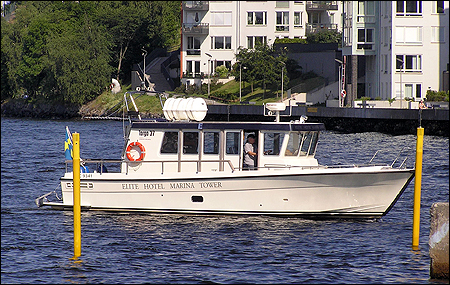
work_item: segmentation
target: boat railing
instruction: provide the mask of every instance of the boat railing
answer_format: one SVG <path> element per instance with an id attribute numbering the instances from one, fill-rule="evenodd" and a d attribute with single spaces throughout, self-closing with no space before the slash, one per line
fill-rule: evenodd
<path id="1" fill-rule="evenodd" d="M 262 167 L 259 167 L 259 169 L 264 168 L 270 169 L 273 168 L 285 168 L 290 169 L 292 168 L 304 170 L 323 169 L 344 168 L 356 168 L 372 166 L 390 166 L 386 164 L 358 164 L 338 165 L 327 165 L 307 166 L 292 165 L 280 164 L 266 164 Z"/>
<path id="2" fill-rule="evenodd" d="M 108 164 L 116 163 L 119 164 L 126 163 L 126 172 L 128 175 L 129 168 L 137 164 L 161 164 L 161 174 L 164 174 L 165 165 L 171 163 L 175 163 L 179 164 L 178 169 L 181 172 L 181 164 L 186 163 L 196 163 L 197 168 L 196 169 L 197 173 L 201 172 L 201 165 L 205 163 L 218 163 L 219 167 L 219 171 L 223 170 L 223 165 L 227 164 L 232 172 L 236 171 L 236 169 L 231 161 L 232 160 L 163 160 L 141 161 L 129 161 L 125 160 L 103 159 L 82 159 L 80 163 L 81 166 L 96 164 L 95 169 L 98 173 L 108 172 L 105 167 Z M 69 166 L 72 162 L 72 160 L 65 160 L 65 166 L 66 172 L 68 172 Z"/>
<path id="3" fill-rule="evenodd" d="M 407 146 L 405 147 L 403 147 L 396 156 L 393 161 L 390 165 L 390 167 L 394 167 L 395 164 L 398 160 L 399 162 L 400 157 L 405 156 L 398 167 L 399 168 L 406 168 L 406 162 L 408 158 L 408 153 L 403 152 L 406 150 L 410 150 L 411 148 Z M 371 159 L 370 158 L 369 164 L 371 164 L 373 160 L 374 160 L 378 153 L 382 151 L 383 150 L 377 150 Z"/>

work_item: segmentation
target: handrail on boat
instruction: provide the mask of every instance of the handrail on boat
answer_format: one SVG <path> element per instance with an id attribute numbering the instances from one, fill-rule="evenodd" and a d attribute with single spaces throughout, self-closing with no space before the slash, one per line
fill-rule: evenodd
<path id="1" fill-rule="evenodd" d="M 390 165 L 390 167 L 393 167 L 394 165 L 403 153 L 406 148 L 407 150 L 411 149 L 411 148 L 407 146 L 401 149 L 393 161 Z M 408 154 L 407 153 L 405 154 L 405 158 L 402 162 L 398 168 L 403 168 L 408 158 Z M 377 150 L 371 159 L 370 158 L 369 164 L 372 163 L 372 162 L 376 156 L 380 151 L 381 150 Z"/>
<path id="2" fill-rule="evenodd" d="M 202 163 L 214 162 L 219 163 L 228 163 L 229 166 L 232 172 L 236 171 L 236 169 L 230 160 L 171 160 L 137 161 L 132 161 L 112 159 L 82 159 L 82 164 L 89 164 L 100 163 L 100 174 L 104 173 L 103 172 L 103 165 L 106 163 L 126 163 L 126 173 L 128 173 L 129 164 L 144 163 L 161 163 L 161 174 L 164 174 L 164 163 L 181 163 L 188 162 L 197 164 L 197 173 L 200 172 L 201 164 Z M 66 172 L 68 171 L 68 166 L 73 160 L 65 160 Z"/>

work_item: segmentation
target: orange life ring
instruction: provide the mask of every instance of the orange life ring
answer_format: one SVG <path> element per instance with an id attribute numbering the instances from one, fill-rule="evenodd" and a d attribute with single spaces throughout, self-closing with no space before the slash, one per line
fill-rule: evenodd
<path id="1" fill-rule="evenodd" d="M 133 142 L 129 144 L 126 150 L 126 155 L 128 159 L 128 160 L 133 161 L 142 161 L 145 156 L 145 149 L 143 145 L 141 143 L 137 142 Z M 135 146 L 139 147 L 140 151 L 140 157 L 136 159 L 134 159 L 130 152 L 131 150 L 134 146 Z"/>
<path id="2" fill-rule="evenodd" d="M 346 92 L 347 91 L 343 90 L 341 92 L 341 97 L 345 98 L 346 96 Z"/>

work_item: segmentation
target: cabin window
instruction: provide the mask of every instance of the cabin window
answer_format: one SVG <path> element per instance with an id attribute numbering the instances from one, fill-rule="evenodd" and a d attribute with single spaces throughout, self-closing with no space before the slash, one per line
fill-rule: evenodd
<path id="1" fill-rule="evenodd" d="M 198 154 L 198 132 L 184 132 L 183 135 L 183 153 L 186 154 Z"/>
<path id="2" fill-rule="evenodd" d="M 303 133 L 301 148 L 300 156 L 314 155 L 318 137 L 318 133 L 316 132 L 307 132 Z"/>
<path id="3" fill-rule="evenodd" d="M 268 133 L 264 133 L 264 155 L 279 155 L 283 139 L 280 133 L 274 133 L 270 132 Z"/>
<path id="4" fill-rule="evenodd" d="M 177 153 L 178 151 L 178 132 L 165 132 L 164 135 L 161 148 L 161 153 Z"/>
<path id="5" fill-rule="evenodd" d="M 238 132 L 227 132 L 226 135 L 226 154 L 238 154 L 239 152 L 240 137 L 240 133 Z"/>
<path id="6" fill-rule="evenodd" d="M 217 132 L 204 132 L 204 154 L 218 154 L 219 152 L 219 133 Z"/>
<path id="7" fill-rule="evenodd" d="M 288 143 L 285 152 L 285 156 L 297 156 L 298 154 L 300 144 L 301 140 L 302 137 L 300 133 L 296 132 L 294 133 L 290 133 Z"/>
<path id="8" fill-rule="evenodd" d="M 309 150 L 308 155 L 310 155 L 314 156 L 315 154 L 315 152 L 318 140 L 318 132 L 312 132 L 311 146 Z"/>

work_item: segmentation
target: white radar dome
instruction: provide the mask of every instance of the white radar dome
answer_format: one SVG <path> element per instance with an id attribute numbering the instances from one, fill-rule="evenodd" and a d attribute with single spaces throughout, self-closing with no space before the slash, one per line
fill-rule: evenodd
<path id="1" fill-rule="evenodd" d="M 284 111 L 286 109 L 286 105 L 283 103 L 266 103 L 266 108 L 272 111 Z"/>

